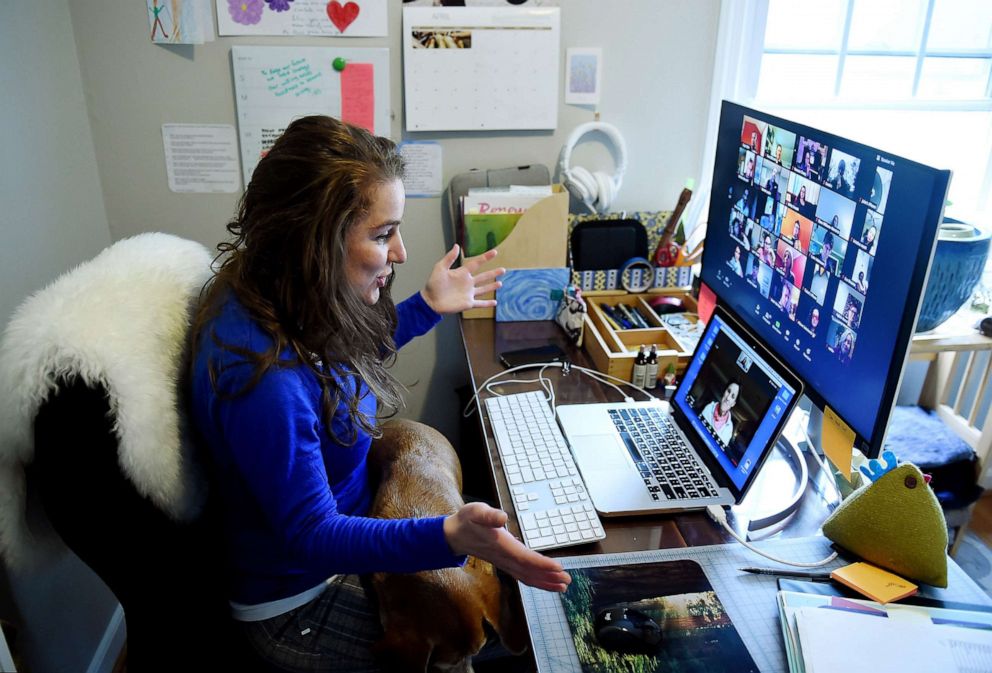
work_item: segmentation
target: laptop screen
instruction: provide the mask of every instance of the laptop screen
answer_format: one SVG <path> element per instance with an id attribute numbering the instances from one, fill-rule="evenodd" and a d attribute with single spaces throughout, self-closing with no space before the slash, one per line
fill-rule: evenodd
<path id="1" fill-rule="evenodd" d="M 723 470 L 738 491 L 743 492 L 750 479 L 754 476 L 782 428 L 801 391 L 801 384 L 759 345 L 731 323 L 721 310 L 712 316 L 674 397 L 674 403 L 697 436 L 693 444 L 705 446 L 714 462 Z"/>

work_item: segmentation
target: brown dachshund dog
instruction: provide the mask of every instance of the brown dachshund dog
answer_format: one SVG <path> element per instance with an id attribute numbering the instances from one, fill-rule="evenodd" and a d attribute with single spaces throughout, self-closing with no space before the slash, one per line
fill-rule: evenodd
<path id="1" fill-rule="evenodd" d="M 484 622 L 488 622 L 499 636 L 505 648 L 514 653 L 525 651 L 528 641 L 520 604 L 512 585 L 504 586 L 491 563 L 470 556 L 464 567 L 405 574 L 379 573 L 371 575 L 385 636 L 373 647 L 382 662 L 397 671 L 439 671 L 472 672 L 471 658 L 487 643 Z M 377 492 L 369 516 L 383 518 L 421 517 L 454 514 L 463 504 L 461 467 L 454 449 L 441 433 L 423 424 L 404 420 L 395 420 L 384 425 L 382 437 L 374 441 L 369 457 L 370 468 L 380 476 Z"/>

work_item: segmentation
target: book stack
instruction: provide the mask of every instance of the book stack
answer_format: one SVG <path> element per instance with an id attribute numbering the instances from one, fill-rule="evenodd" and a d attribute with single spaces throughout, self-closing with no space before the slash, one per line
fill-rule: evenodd
<path id="1" fill-rule="evenodd" d="M 825 585 L 811 582 L 780 581 L 780 587 L 789 587 L 778 592 L 778 603 L 781 625 L 790 673 L 849 673 L 891 671 L 910 673 L 992 671 L 992 607 L 912 597 L 900 604 L 884 604 L 874 601 L 820 593 Z"/>
<path id="2" fill-rule="evenodd" d="M 510 234 L 523 213 L 537 202 L 553 193 L 550 185 L 544 186 L 512 186 L 501 188 L 472 188 L 460 201 L 462 228 L 462 245 L 466 256 L 474 256 L 485 252 L 497 246 Z"/>

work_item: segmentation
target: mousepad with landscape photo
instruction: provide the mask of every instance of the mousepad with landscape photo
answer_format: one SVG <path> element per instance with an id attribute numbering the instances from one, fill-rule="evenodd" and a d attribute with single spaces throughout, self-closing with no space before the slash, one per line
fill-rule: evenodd
<path id="1" fill-rule="evenodd" d="M 699 564 L 689 559 L 628 565 L 570 569 L 572 581 L 561 599 L 582 670 L 587 673 L 637 672 L 716 673 L 723 671 L 738 673 L 757 672 L 757 668 L 725 609 Z M 662 642 L 657 655 L 612 653 L 598 645 L 594 630 L 595 615 L 610 606 L 623 606 L 637 609 L 651 617 L 662 627 Z"/>

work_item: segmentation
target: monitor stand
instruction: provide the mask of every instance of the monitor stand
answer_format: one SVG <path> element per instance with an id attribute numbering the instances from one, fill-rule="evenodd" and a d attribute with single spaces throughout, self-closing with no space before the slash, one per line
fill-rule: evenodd
<path id="1" fill-rule="evenodd" d="M 748 520 L 747 538 L 754 540 L 770 537 L 784 528 L 798 511 L 808 487 L 829 500 L 837 500 L 837 491 L 833 483 L 833 475 L 815 466 L 812 476 L 804 452 L 817 450 L 809 445 L 807 438 L 814 443 L 819 439 L 822 415 L 819 409 L 804 396 L 793 412 L 777 442 L 773 453 L 766 462 L 746 498 L 735 510 L 738 517 Z M 803 431 L 804 424 L 808 432 Z"/>

